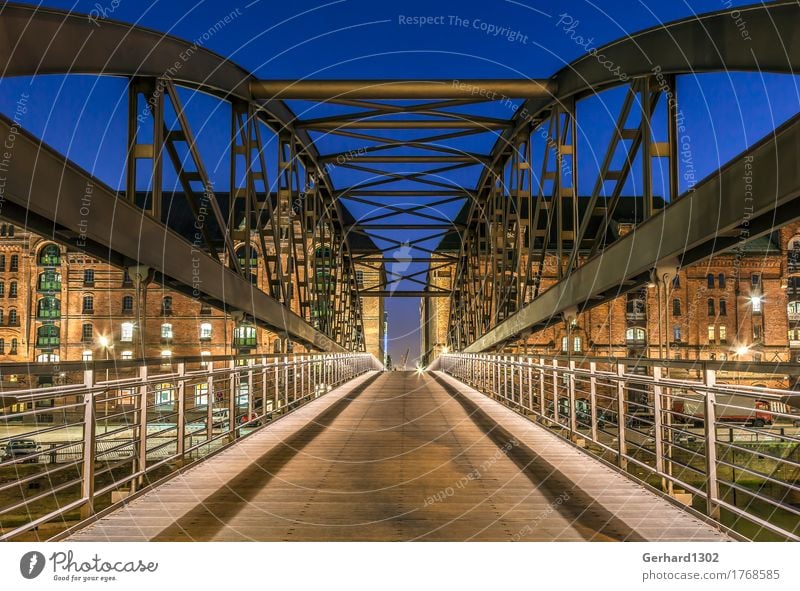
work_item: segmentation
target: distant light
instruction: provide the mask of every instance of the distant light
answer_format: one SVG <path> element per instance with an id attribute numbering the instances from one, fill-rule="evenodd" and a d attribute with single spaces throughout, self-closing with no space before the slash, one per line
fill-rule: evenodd
<path id="1" fill-rule="evenodd" d="M 762 300 L 761 296 L 756 295 L 750 297 L 751 303 L 752 303 L 756 305 L 761 303 L 763 301 Z"/>
<path id="2" fill-rule="evenodd" d="M 449 352 L 449 347 L 445 345 L 445 346 L 442 347 L 441 353 L 444 354 L 448 354 Z"/>
<path id="3" fill-rule="evenodd" d="M 416 371 L 417 375 L 421 375 L 424 373 L 424 369 L 421 365 L 417 365 L 416 367 Z"/>
<path id="4" fill-rule="evenodd" d="M 749 347 L 744 345 L 741 345 L 736 348 L 736 354 L 740 356 L 745 355 L 749 352 Z"/>
<path id="5" fill-rule="evenodd" d="M 109 343 L 109 339 L 105 336 L 99 336 L 98 339 L 98 344 L 102 347 L 107 347 Z"/>

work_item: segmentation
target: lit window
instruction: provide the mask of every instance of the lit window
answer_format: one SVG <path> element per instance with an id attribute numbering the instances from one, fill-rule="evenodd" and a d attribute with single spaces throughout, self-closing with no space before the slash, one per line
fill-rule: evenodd
<path id="1" fill-rule="evenodd" d="M 574 349 L 575 352 L 581 352 L 582 348 L 582 341 L 581 337 L 574 337 L 573 341 Z"/>
<path id="2" fill-rule="evenodd" d="M 82 353 L 82 360 L 85 361 L 92 361 L 92 351 L 90 350 L 84 350 Z"/>
<path id="3" fill-rule="evenodd" d="M 726 342 L 727 332 L 727 327 L 723 325 L 719 326 L 719 339 L 722 343 Z"/>
<path id="4" fill-rule="evenodd" d="M 212 326 L 210 322 L 205 322 L 200 324 L 200 339 L 210 339 L 212 336 Z"/>
<path id="5" fill-rule="evenodd" d="M 211 356 L 211 355 L 210 351 L 201 351 L 200 356 L 201 354 L 201 358 L 207 358 Z M 200 365 L 203 367 L 208 367 L 210 363 L 208 360 L 203 360 L 201 359 Z"/>
<path id="6" fill-rule="evenodd" d="M 762 298 L 759 296 L 752 296 L 751 299 L 752 307 L 752 311 L 755 313 L 760 313 L 762 310 Z"/>
<path id="7" fill-rule="evenodd" d="M 173 331 L 172 324 L 168 323 L 162 323 L 161 326 L 161 339 L 169 339 L 173 338 Z"/>
<path id="8" fill-rule="evenodd" d="M 562 351 L 567 351 L 568 349 L 568 337 L 564 336 L 566 337 L 562 337 L 562 343 L 561 347 Z"/>
<path id="9" fill-rule="evenodd" d="M 248 401 L 249 390 L 249 386 L 247 382 L 239 384 L 236 402 L 237 406 L 246 406 Z"/>
<path id="10" fill-rule="evenodd" d="M 123 342 L 133 342 L 133 331 L 134 327 L 133 323 L 129 322 L 121 323 L 121 335 L 120 340 Z"/>
<path id="11" fill-rule="evenodd" d="M 209 384 L 205 383 L 194 385 L 194 403 L 196 407 L 203 406 L 208 406 L 208 385 Z"/>
<path id="12" fill-rule="evenodd" d="M 708 341 L 713 343 L 715 340 L 715 326 L 713 325 L 708 325 L 707 330 L 708 337 Z"/>
<path id="13" fill-rule="evenodd" d="M 626 330 L 626 340 L 636 342 L 644 342 L 646 335 L 644 328 L 633 327 Z"/>
<path id="14" fill-rule="evenodd" d="M 677 325 L 676 324 L 673 328 L 673 340 L 676 342 L 681 342 L 681 327 Z"/>
<path id="15" fill-rule="evenodd" d="M 162 350 L 161 353 L 161 357 L 164 358 L 168 358 L 172 356 L 172 351 L 170 350 Z"/>
<path id="16" fill-rule="evenodd" d="M 161 383 L 156 386 L 155 393 L 155 401 L 157 405 L 164 404 L 171 404 L 174 400 L 174 389 L 171 383 Z"/>
<path id="17" fill-rule="evenodd" d="M 122 351 L 121 358 L 123 360 L 131 360 L 132 358 L 132 351 L 128 350 Z"/>

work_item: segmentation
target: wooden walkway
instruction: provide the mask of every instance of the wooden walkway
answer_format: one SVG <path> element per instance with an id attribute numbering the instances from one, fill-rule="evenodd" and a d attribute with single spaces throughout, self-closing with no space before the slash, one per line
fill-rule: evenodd
<path id="1" fill-rule="evenodd" d="M 622 541 L 663 540 L 727 541 L 727 536 L 567 444 L 551 433 L 447 376 L 401 372 L 370 373 L 311 403 L 74 534 L 72 541 L 129 541 L 422 540 Z"/>

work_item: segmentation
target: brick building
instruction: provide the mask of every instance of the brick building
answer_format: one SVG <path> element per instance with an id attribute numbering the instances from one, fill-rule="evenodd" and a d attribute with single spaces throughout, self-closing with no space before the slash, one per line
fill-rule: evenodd
<path id="1" fill-rule="evenodd" d="M 800 361 L 800 224 L 796 223 L 778 229 L 767 236 L 747 241 L 727 252 L 678 271 L 666 294 L 653 286 L 630 291 L 576 316 L 569 331 L 562 320 L 516 344 L 506 351 L 548 356 L 564 354 L 603 357 L 666 357 L 683 360 L 752 361 L 775 362 Z M 448 344 L 449 298 L 427 298 L 420 304 L 421 349 L 425 363 L 430 363 Z M 557 282 L 557 259 L 549 253 L 544 262 L 541 286 L 545 290 Z M 428 279 L 430 288 L 449 287 L 450 283 L 434 273 Z M 617 220 L 620 235 L 634 228 L 631 220 Z M 458 244 L 444 240 L 439 248 L 458 254 Z M 454 276 L 456 269 L 453 265 L 447 270 Z M 659 319 L 659 291 L 662 312 Z"/>
<path id="2" fill-rule="evenodd" d="M 142 290 L 143 296 L 137 298 L 136 269 L 118 269 L 82 253 L 73 251 L 42 237 L 5 223 L 0 226 L 0 362 L 44 362 L 153 357 L 281 353 L 287 350 L 279 335 L 247 322 L 246 317 L 237 319 L 198 300 L 150 281 Z M 382 359 L 383 313 L 382 298 L 362 298 L 365 348 Z M 271 286 L 259 270 L 257 245 L 251 251 L 251 272 L 255 286 L 268 292 Z M 291 306 L 297 311 L 300 303 L 294 293 Z M 244 258 L 242 243 L 237 242 L 237 254 Z M 305 350 L 296 343 L 291 349 L 296 354 Z"/>

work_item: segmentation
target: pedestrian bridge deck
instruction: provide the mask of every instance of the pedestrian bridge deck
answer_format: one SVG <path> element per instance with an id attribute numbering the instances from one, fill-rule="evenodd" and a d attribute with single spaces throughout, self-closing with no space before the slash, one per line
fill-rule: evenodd
<path id="1" fill-rule="evenodd" d="M 415 372 L 371 372 L 299 409 L 72 535 L 72 541 L 124 541 L 439 540 L 608 541 L 677 540 L 726 541 L 725 535 L 505 407 L 441 373 L 420 375 Z"/>

